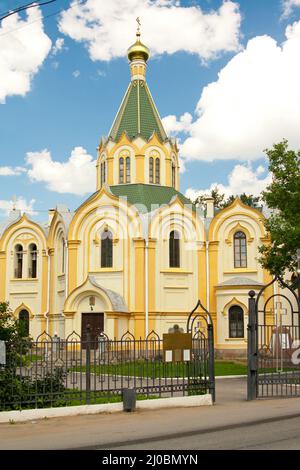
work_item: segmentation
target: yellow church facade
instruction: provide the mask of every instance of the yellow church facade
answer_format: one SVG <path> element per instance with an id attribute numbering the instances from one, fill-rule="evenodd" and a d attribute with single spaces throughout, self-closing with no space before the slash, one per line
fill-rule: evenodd
<path id="1" fill-rule="evenodd" d="M 176 323 L 184 329 L 189 314 L 199 299 L 210 312 L 214 321 L 216 349 L 222 354 L 238 354 L 246 351 L 248 290 L 258 291 L 272 278 L 258 263 L 258 246 L 269 242 L 264 227 L 264 216 L 262 212 L 245 205 L 238 198 L 231 206 L 216 212 L 211 199 L 207 199 L 204 209 L 194 206 L 180 191 L 178 148 L 175 141 L 166 134 L 146 81 L 146 69 L 150 51 L 141 43 L 138 31 L 136 43 L 128 50 L 131 74 L 131 80 L 108 137 L 101 139 L 95 172 L 96 190 L 73 214 L 61 205 L 50 211 L 47 224 L 40 224 L 14 209 L 0 226 L 0 301 L 8 301 L 16 317 L 25 322 L 29 334 L 35 338 L 44 331 L 65 338 L 74 331 L 84 337 L 87 325 L 91 325 L 94 335 L 102 331 L 110 338 L 120 338 L 128 330 L 138 337 L 146 337 L 153 329 L 160 336 Z M 265 296 L 273 293 L 267 290 Z"/>

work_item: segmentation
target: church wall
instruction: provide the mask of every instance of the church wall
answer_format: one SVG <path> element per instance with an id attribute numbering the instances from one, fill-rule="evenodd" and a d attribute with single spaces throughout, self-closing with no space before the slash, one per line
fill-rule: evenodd
<path id="1" fill-rule="evenodd" d="M 135 150 L 132 146 L 128 145 L 117 145 L 117 147 L 113 154 L 113 184 L 116 185 L 121 184 L 119 178 L 119 161 L 122 156 L 124 159 L 124 179 L 126 174 L 126 170 L 125 159 L 130 156 L 130 182 L 135 184 L 136 180 L 136 169 Z M 123 180 L 126 182 L 126 179 Z"/>
<path id="2" fill-rule="evenodd" d="M 216 330 L 216 345 L 220 351 L 245 349 L 247 344 L 248 300 L 248 294 L 251 289 L 257 292 L 261 289 L 255 283 L 265 284 L 266 278 L 265 273 L 258 261 L 258 248 L 265 235 L 262 214 L 244 205 L 237 200 L 231 206 L 224 210 L 215 217 L 210 228 L 210 285 L 211 299 L 210 310 L 215 318 Z M 244 316 L 244 338 L 229 338 L 229 308 L 234 305 L 241 306 Z M 244 232 L 246 236 L 247 258 L 247 266 L 242 268 L 235 268 L 234 261 L 234 234 L 239 231 Z M 230 285 L 226 286 L 217 286 L 226 281 L 236 283 L 238 278 L 249 279 L 249 285 L 241 286 Z M 270 296 L 269 290 L 266 295 Z"/>
<path id="3" fill-rule="evenodd" d="M 204 263 L 201 270 L 205 269 L 205 258 L 199 255 L 199 248 L 203 250 L 203 244 L 205 236 L 202 223 L 189 209 L 185 209 L 182 204 L 175 201 L 171 206 L 161 211 L 151 223 L 150 235 L 155 241 L 155 251 L 154 255 L 155 265 L 155 273 L 154 277 L 155 295 L 153 305 L 153 321 L 154 329 L 160 334 L 167 332 L 175 323 L 186 326 L 187 316 L 194 307 L 199 297 L 199 288 L 200 270 L 199 261 L 203 259 Z M 176 268 L 170 267 L 169 260 L 169 238 L 171 230 L 176 230 L 180 235 L 180 267 Z"/>
<path id="4" fill-rule="evenodd" d="M 132 208 L 126 213 L 123 207 L 119 210 L 115 201 L 109 200 L 108 196 L 85 208 L 81 218 L 72 234 L 73 240 L 69 240 L 70 247 L 74 241 L 78 252 L 76 264 L 70 265 L 69 282 L 76 268 L 76 284 L 72 289 L 81 285 L 90 273 L 99 285 L 121 294 L 131 314 L 113 314 L 100 297 L 95 309 L 106 312 L 105 323 L 105 334 L 120 338 L 128 329 L 138 337 L 143 337 L 145 330 L 145 243 L 140 231 L 135 228 L 140 224 L 137 215 L 133 216 Z M 185 329 L 187 317 L 199 297 L 206 304 L 206 253 L 204 228 L 200 219 L 176 200 L 158 212 L 151 222 L 149 237 L 148 259 L 149 263 L 149 332 L 153 329 L 161 335 L 176 323 Z M 214 218 L 209 243 L 210 275 L 210 309 L 215 323 L 216 347 L 224 355 L 246 350 L 246 338 L 248 293 L 252 286 L 238 287 L 216 287 L 228 279 L 246 277 L 255 282 L 264 283 L 272 278 L 260 267 L 257 258 L 259 245 L 265 236 L 259 217 L 246 208 L 230 207 L 222 220 Z M 46 328 L 47 294 L 47 267 L 48 259 L 45 239 L 32 227 L 21 224 L 17 229 L 13 229 L 2 247 L 2 264 L 5 260 L 5 299 L 10 301 L 12 308 L 17 315 L 22 307 L 30 312 L 30 333 L 34 338 Z M 81 312 L 91 310 L 88 302 L 89 292 L 85 291 L 85 297 L 73 313 L 64 311 L 66 298 L 66 274 L 62 269 L 62 237 L 67 237 L 63 226 L 58 224 L 49 250 L 51 261 L 50 334 L 56 333 L 63 337 L 74 329 L 81 333 Z M 14 264 L 13 249 L 16 243 L 24 244 L 24 271 L 28 270 L 27 251 L 30 242 L 36 243 L 38 248 L 38 279 L 13 279 Z M 106 225 L 113 232 L 114 268 L 100 268 L 100 233 Z M 244 230 L 247 236 L 247 268 L 233 268 L 233 235 L 236 230 Z M 229 338 L 228 312 L 231 305 L 240 305 L 244 312 L 244 338 L 238 339 Z M 169 232 L 176 229 L 180 234 L 180 268 L 169 268 Z"/>
<path id="5" fill-rule="evenodd" d="M 219 247 L 218 264 L 218 283 L 223 282 L 237 275 L 243 275 L 250 279 L 259 282 L 263 282 L 263 271 L 258 261 L 258 248 L 260 237 L 263 235 L 260 227 L 257 222 L 251 218 L 246 214 L 237 214 L 233 213 L 229 214 L 220 227 L 218 234 Z M 240 230 L 244 232 L 247 238 L 247 268 L 234 268 L 234 245 L 233 241 L 234 233 Z"/>
<path id="6" fill-rule="evenodd" d="M 10 228 L 3 236 L 1 242 L 3 253 L 5 253 L 5 271 L 6 275 L 4 281 L 3 297 L 1 300 L 8 301 L 16 319 L 22 309 L 29 311 L 30 325 L 30 333 L 34 338 L 45 328 L 44 305 L 44 292 L 45 286 L 43 286 L 44 272 L 45 238 L 37 228 L 23 217 L 19 222 Z M 30 273 L 29 248 L 31 244 L 35 244 L 37 248 L 37 278 L 31 278 Z M 16 263 L 15 260 L 15 247 L 19 243 L 23 249 L 23 261 L 22 278 L 17 278 L 15 274 Z"/>
<path id="7" fill-rule="evenodd" d="M 166 176 L 167 171 L 166 168 L 166 158 L 167 160 L 166 150 L 160 146 L 156 145 L 151 145 L 146 147 L 145 151 L 144 176 L 144 180 L 146 184 L 150 184 L 149 165 L 149 159 L 152 157 L 154 160 L 154 184 L 155 182 L 155 161 L 158 157 L 160 161 L 160 185 L 167 185 Z"/>
<path id="8" fill-rule="evenodd" d="M 62 219 L 59 213 L 56 213 L 53 218 L 51 223 L 48 240 L 51 267 L 50 280 L 50 299 L 49 332 L 52 336 L 56 333 L 59 337 L 64 337 L 65 331 L 64 305 L 67 294 L 67 277 L 68 273 L 67 260 L 67 247 L 66 249 L 67 232 Z"/>
<path id="9" fill-rule="evenodd" d="M 133 208 L 129 207 L 126 203 L 115 203 L 116 198 L 105 192 L 105 188 L 95 201 L 90 202 L 82 208 L 82 212 L 71 225 L 69 238 L 76 238 L 77 256 L 70 268 L 70 276 L 72 269 L 76 269 L 76 282 L 69 294 L 77 287 L 84 283 L 88 276 L 92 276 L 95 281 L 103 288 L 109 289 L 120 295 L 133 313 L 137 310 L 135 295 L 139 297 L 143 294 L 143 288 L 136 289 L 135 282 L 136 282 L 135 249 L 134 235 L 140 232 L 139 221 Z M 101 268 L 101 237 L 104 230 L 108 230 L 112 233 L 113 247 L 113 268 Z M 113 317 L 109 314 L 107 325 L 114 336 L 118 336 L 119 332 L 124 330 L 126 324 L 128 329 L 128 322 L 119 322 L 118 317 Z M 144 303 L 140 309 L 140 314 L 144 315 Z M 76 310 L 76 316 L 80 315 L 80 311 Z M 142 335 L 145 330 L 142 328 Z M 105 306 L 109 310 L 112 308 Z"/>

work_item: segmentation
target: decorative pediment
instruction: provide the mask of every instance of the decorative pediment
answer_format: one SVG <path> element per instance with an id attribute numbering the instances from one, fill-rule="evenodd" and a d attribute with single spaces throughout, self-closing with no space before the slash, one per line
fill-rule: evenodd
<path id="1" fill-rule="evenodd" d="M 232 244 L 234 235 L 237 231 L 241 231 L 244 232 L 247 238 L 247 244 L 249 244 L 253 242 L 254 241 L 254 237 L 251 236 L 250 232 L 246 226 L 241 224 L 239 221 L 229 232 L 225 241 L 230 247 Z"/>

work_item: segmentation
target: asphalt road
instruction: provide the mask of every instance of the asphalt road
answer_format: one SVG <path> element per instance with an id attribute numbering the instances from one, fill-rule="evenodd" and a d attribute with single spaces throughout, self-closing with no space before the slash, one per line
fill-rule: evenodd
<path id="1" fill-rule="evenodd" d="M 225 450 L 300 450 L 300 416 L 295 418 L 282 419 L 275 421 L 258 423 L 250 425 L 225 428 L 221 430 L 212 432 L 211 430 L 194 430 L 193 433 L 187 433 L 182 435 L 178 434 L 174 438 L 172 435 L 161 438 L 157 440 L 152 439 L 145 442 L 145 440 L 123 443 L 123 445 L 116 445 L 96 446 L 92 449 L 121 450 Z"/>
<path id="2" fill-rule="evenodd" d="M 206 406 L 195 408 L 162 409 L 151 411 L 138 411 L 134 413 L 120 413 L 66 417 L 11 424 L 0 424 L 0 449 L 105 449 L 109 450 L 120 449 L 143 449 L 147 450 L 156 449 L 177 450 L 196 449 L 300 449 L 300 398 L 267 400 L 246 401 L 246 379 L 222 379 L 217 381 L 217 402 L 215 406 Z"/>

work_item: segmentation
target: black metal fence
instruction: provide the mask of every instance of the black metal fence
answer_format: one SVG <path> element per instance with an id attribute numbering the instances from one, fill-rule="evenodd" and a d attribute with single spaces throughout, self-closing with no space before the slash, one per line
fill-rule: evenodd
<path id="1" fill-rule="evenodd" d="M 163 342 L 155 332 L 151 332 L 146 339 L 136 339 L 129 331 L 119 340 L 110 340 L 104 333 L 92 340 L 89 330 L 84 341 L 74 332 L 64 340 L 42 333 L 36 341 L 24 340 L 18 343 L 6 344 L 7 362 L 5 366 L 0 367 L 0 410 L 36 408 L 90 404 L 96 404 L 121 401 L 123 389 L 134 388 L 138 399 L 214 393 L 214 378 L 212 372 L 213 365 L 210 359 L 208 337 L 200 330 L 193 335 L 191 357 L 189 361 L 175 362 L 164 362 L 163 357 Z"/>
<path id="2" fill-rule="evenodd" d="M 248 357 L 248 400 L 259 398 L 292 397 L 300 396 L 300 341 L 299 300 L 294 289 L 279 278 L 275 278 L 272 282 L 263 288 L 256 297 L 254 290 L 249 293 Z M 285 289 L 264 299 L 266 288 L 271 286 L 278 282 Z"/>

